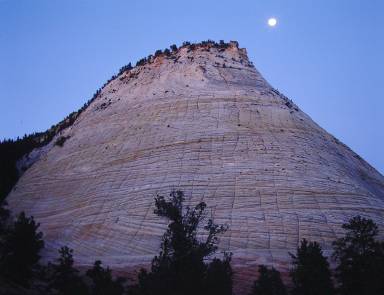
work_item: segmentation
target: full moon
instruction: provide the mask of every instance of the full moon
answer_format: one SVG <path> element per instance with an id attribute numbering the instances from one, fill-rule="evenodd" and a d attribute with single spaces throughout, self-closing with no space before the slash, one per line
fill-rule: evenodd
<path id="1" fill-rule="evenodd" d="M 277 22 L 277 19 L 275 18 L 269 18 L 268 20 L 268 24 L 271 28 L 272 27 L 276 26 Z"/>

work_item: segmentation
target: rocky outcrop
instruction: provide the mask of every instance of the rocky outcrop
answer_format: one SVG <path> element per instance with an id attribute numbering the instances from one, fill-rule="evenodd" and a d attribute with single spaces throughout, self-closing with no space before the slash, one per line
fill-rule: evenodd
<path id="1" fill-rule="evenodd" d="M 347 147 L 317 125 L 291 101 L 270 86 L 248 60 L 245 49 L 240 49 L 236 42 L 223 47 L 204 44 L 197 46 L 184 46 L 169 54 L 162 54 L 150 58 L 148 62 L 123 72 L 103 88 L 96 98 L 60 136 L 68 137 L 63 146 L 52 145 L 24 174 L 8 197 L 9 204 L 15 212 L 24 210 L 38 220 L 45 235 L 46 247 L 43 254 L 46 260 L 54 259 L 60 246 L 67 245 L 75 250 L 75 257 L 79 266 L 90 265 L 97 258 L 114 269 L 131 270 L 148 263 L 159 249 L 160 238 L 166 227 L 165 222 L 153 214 L 155 194 L 168 194 L 173 189 L 184 190 L 189 204 L 205 201 L 217 223 L 228 224 L 229 230 L 221 237 L 220 250 L 233 252 L 236 286 L 239 293 L 245 292 L 256 275 L 258 263 L 273 265 L 281 270 L 287 270 L 289 251 L 293 252 L 302 238 L 319 241 L 326 253 L 330 250 L 332 241 L 341 234 L 341 223 L 358 214 L 374 219 L 382 228 L 384 224 L 384 177 Z"/>

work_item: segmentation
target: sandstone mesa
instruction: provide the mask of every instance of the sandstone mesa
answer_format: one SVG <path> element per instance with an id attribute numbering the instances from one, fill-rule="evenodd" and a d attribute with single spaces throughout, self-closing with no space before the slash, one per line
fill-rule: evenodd
<path id="1" fill-rule="evenodd" d="M 46 246 L 42 257 L 47 261 L 57 258 L 57 249 L 65 245 L 75 250 L 75 259 L 78 266 L 90 266 L 97 258 L 114 269 L 124 271 L 135 270 L 148 263 L 158 251 L 161 237 L 167 227 L 166 222 L 153 214 L 155 194 L 167 195 L 173 188 L 185 191 L 188 205 L 205 201 L 216 223 L 227 224 L 230 228 L 220 239 L 220 250 L 233 252 L 233 266 L 235 273 L 235 286 L 241 292 L 247 290 L 254 278 L 259 264 L 274 265 L 278 270 L 287 271 L 290 258 L 287 252 L 294 252 L 301 238 L 318 241 L 327 254 L 331 248 L 331 242 L 342 234 L 341 224 L 357 214 L 373 219 L 382 229 L 384 225 L 384 177 L 350 149 L 320 127 L 291 101 L 270 86 L 250 62 L 245 49 L 240 49 L 235 41 L 224 48 L 209 45 L 184 46 L 169 55 L 157 55 L 148 62 L 122 73 L 106 85 L 91 104 L 82 112 L 72 125 L 62 131 L 45 147 L 32 152 L 33 164 L 23 175 L 7 198 L 11 208 L 15 213 L 23 210 L 37 219 L 45 236 Z M 67 137 L 62 147 L 53 143 L 60 137 Z"/>

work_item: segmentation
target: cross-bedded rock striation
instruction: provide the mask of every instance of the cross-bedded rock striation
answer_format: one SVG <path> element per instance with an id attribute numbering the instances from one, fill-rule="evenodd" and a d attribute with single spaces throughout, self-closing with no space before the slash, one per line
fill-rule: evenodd
<path id="1" fill-rule="evenodd" d="M 51 144 L 34 164 L 26 171 L 8 197 L 9 204 L 15 212 L 24 210 L 40 222 L 46 239 L 45 260 L 55 259 L 58 248 L 65 245 L 75 249 L 76 260 L 79 266 L 91 265 L 96 258 L 115 269 L 131 270 L 147 264 L 159 249 L 160 239 L 166 228 L 165 222 L 153 214 L 155 194 L 168 194 L 173 189 L 184 190 L 190 204 L 206 202 L 216 223 L 228 224 L 229 229 L 221 238 L 220 249 L 233 252 L 236 285 L 240 293 L 247 289 L 256 275 L 258 264 L 272 265 L 281 270 L 287 270 L 290 259 L 288 252 L 293 252 L 302 238 L 319 241 L 327 253 L 331 248 L 331 242 L 342 233 L 341 224 L 357 214 L 373 219 L 382 228 L 384 224 L 384 178 L 360 157 L 316 124 L 290 100 L 269 85 L 248 59 L 246 49 L 240 49 L 235 41 L 223 46 L 211 44 L 187 45 L 169 53 L 155 55 L 135 67 L 124 70 L 104 87 L 92 102 L 78 117 L 73 125 L 61 131 L 52 141 L 67 138 L 62 145 Z"/>

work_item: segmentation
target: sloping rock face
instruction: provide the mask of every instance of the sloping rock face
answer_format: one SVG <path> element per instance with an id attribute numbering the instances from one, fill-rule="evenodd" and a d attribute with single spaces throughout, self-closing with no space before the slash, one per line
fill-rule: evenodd
<path id="1" fill-rule="evenodd" d="M 289 251 L 293 252 L 302 238 L 318 241 L 329 252 L 333 240 L 342 234 L 341 224 L 357 214 L 374 219 L 383 229 L 384 221 L 384 177 L 351 150 L 321 128 L 294 104 L 270 86 L 248 60 L 245 50 L 233 42 L 224 48 L 210 45 L 184 46 L 168 56 L 162 55 L 153 58 L 147 63 L 125 72 L 105 86 L 93 103 L 83 112 L 72 126 L 64 130 L 60 135 L 67 138 L 62 147 L 52 144 L 24 174 L 7 199 L 14 212 L 24 210 L 39 221 L 46 240 L 45 260 L 54 260 L 57 256 L 57 249 L 65 244 L 74 249 L 78 266 L 88 266 L 97 258 L 114 269 L 131 270 L 147 264 L 159 249 L 160 239 L 166 228 L 166 222 L 153 214 L 155 194 L 167 195 L 173 188 L 185 191 L 188 204 L 193 205 L 205 200 L 216 223 L 228 224 L 229 229 L 221 238 L 220 249 L 233 252 L 236 286 L 239 294 L 246 292 L 256 275 L 258 263 L 272 265 L 281 270 L 288 270 Z"/>

